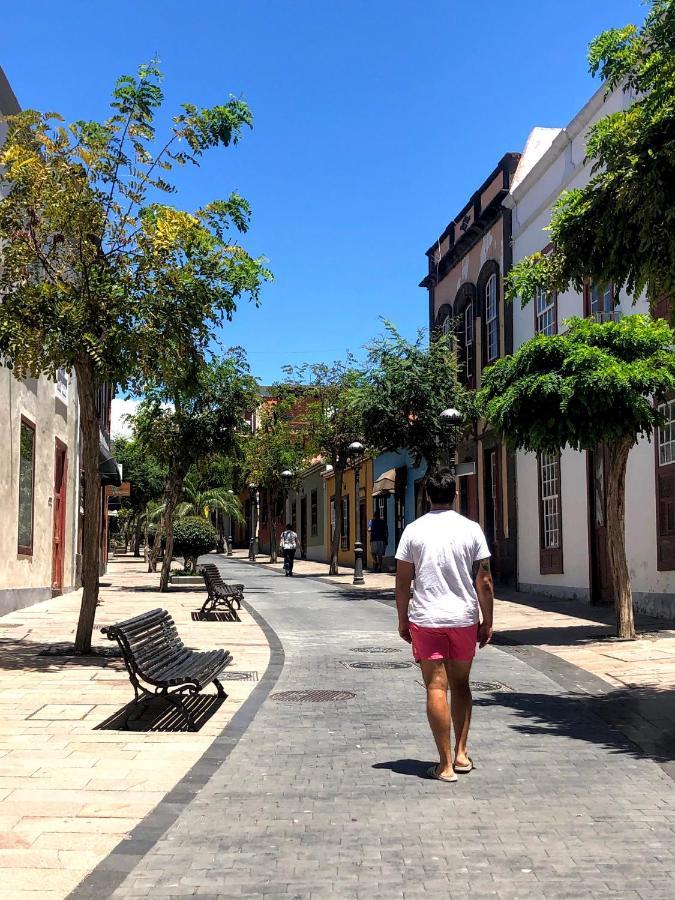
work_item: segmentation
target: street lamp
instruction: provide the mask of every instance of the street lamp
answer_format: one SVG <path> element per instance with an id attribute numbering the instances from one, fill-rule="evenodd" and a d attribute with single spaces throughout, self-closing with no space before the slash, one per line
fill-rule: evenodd
<path id="1" fill-rule="evenodd" d="M 232 556 L 233 552 L 232 547 L 233 547 L 232 524 L 232 517 L 231 512 L 228 518 L 228 525 L 227 548 L 226 556 Z M 234 490 L 228 490 L 228 493 L 234 497 Z"/>
<path id="2" fill-rule="evenodd" d="M 293 471 L 287 469 L 281 472 L 281 478 L 283 486 L 283 500 L 284 522 L 284 526 L 289 520 L 288 499 L 291 483 L 294 477 Z"/>
<path id="3" fill-rule="evenodd" d="M 249 560 L 255 562 L 257 551 L 257 486 L 252 482 L 249 486 L 249 490 L 251 497 L 251 533 L 249 549 Z"/>
<path id="4" fill-rule="evenodd" d="M 365 449 L 362 443 L 358 441 L 354 441 L 349 446 L 348 450 L 352 465 L 354 469 L 355 489 L 355 534 L 354 555 L 355 559 L 353 585 L 359 585 L 364 584 L 363 569 L 363 548 L 361 530 L 360 499 L 360 471 Z"/>
<path id="5" fill-rule="evenodd" d="M 460 411 L 454 408 L 449 408 L 440 413 L 439 419 L 441 428 L 448 442 L 449 458 L 449 466 L 453 475 L 455 475 L 456 467 L 456 450 L 460 435 L 460 430 L 464 422 L 464 416 Z"/>

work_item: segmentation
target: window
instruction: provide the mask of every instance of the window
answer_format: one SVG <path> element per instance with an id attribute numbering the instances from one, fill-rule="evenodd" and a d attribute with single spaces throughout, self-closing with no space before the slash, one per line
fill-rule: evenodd
<path id="1" fill-rule="evenodd" d="M 466 373 L 467 379 L 473 378 L 473 356 L 474 334 L 474 309 L 473 302 L 468 302 L 464 311 L 464 337 Z"/>
<path id="2" fill-rule="evenodd" d="M 562 574 L 562 528 L 560 482 L 560 458 L 558 454 L 549 453 L 540 455 L 538 461 L 540 537 L 540 574 Z"/>
<path id="3" fill-rule="evenodd" d="M 446 338 L 450 338 L 452 334 L 452 324 L 450 315 L 446 315 L 442 322 L 441 329 L 442 334 Z"/>
<path id="4" fill-rule="evenodd" d="M 675 462 L 675 400 L 671 400 L 666 403 L 662 404 L 658 407 L 659 412 L 665 417 L 666 421 L 664 425 L 659 428 L 658 441 L 659 465 L 664 466 Z"/>
<path id="5" fill-rule="evenodd" d="M 341 544 L 341 549 L 345 550 L 349 549 L 349 496 L 342 496 L 342 521 Z"/>
<path id="6" fill-rule="evenodd" d="M 662 571 L 675 571 L 675 399 L 671 399 L 658 407 L 659 412 L 664 416 L 665 422 L 658 430 L 656 446 L 657 555 L 657 570 Z"/>
<path id="7" fill-rule="evenodd" d="M 593 317 L 599 322 L 615 321 L 620 316 L 620 312 L 616 308 L 614 294 L 613 285 L 602 286 L 587 281 L 584 288 L 584 315 Z"/>
<path id="8" fill-rule="evenodd" d="M 64 368 L 59 368 L 56 373 L 55 392 L 57 398 L 61 399 L 66 404 L 68 400 L 68 385 L 69 381 L 68 374 Z"/>
<path id="9" fill-rule="evenodd" d="M 21 423 L 20 442 L 19 477 L 18 481 L 19 491 L 18 516 L 18 552 L 22 554 L 33 555 L 34 498 L 35 444 L 35 426 L 22 418 Z"/>
<path id="10" fill-rule="evenodd" d="M 310 532 L 312 537 L 318 536 L 318 493 L 316 489 L 311 491 L 310 500 L 310 516 L 311 514 Z"/>
<path id="11" fill-rule="evenodd" d="M 497 291 L 497 275 L 494 273 L 489 276 L 485 286 L 485 310 L 486 332 L 486 362 L 489 363 L 494 361 L 498 356 L 498 314 Z"/>
<path id="12" fill-rule="evenodd" d="M 556 298 L 554 293 L 547 293 L 538 288 L 535 298 L 535 329 L 537 334 L 541 334 L 549 336 L 557 333 L 557 320 Z"/>

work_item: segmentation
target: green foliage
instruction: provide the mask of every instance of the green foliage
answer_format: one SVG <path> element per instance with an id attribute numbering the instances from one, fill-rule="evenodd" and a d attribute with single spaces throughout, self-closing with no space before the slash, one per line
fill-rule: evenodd
<path id="1" fill-rule="evenodd" d="M 249 482 L 270 493 L 270 497 L 273 501 L 281 495 L 284 489 L 284 483 L 280 473 L 287 470 L 298 476 L 306 460 L 303 436 L 293 419 L 294 412 L 298 401 L 296 396 L 280 384 L 272 388 L 276 398 L 266 403 L 259 413 L 259 426 L 246 442 L 245 456 Z"/>
<path id="2" fill-rule="evenodd" d="M 177 360 L 172 372 L 161 373 L 166 382 L 148 386 L 133 421 L 135 435 L 141 447 L 146 448 L 162 464 L 177 472 L 182 480 L 191 467 L 215 455 L 235 451 L 242 431 L 246 428 L 246 417 L 254 409 L 257 402 L 258 389 L 242 355 L 233 353 L 221 359 L 182 367 Z"/>
<path id="3" fill-rule="evenodd" d="M 125 383 L 151 373 L 160 353 L 175 354 L 183 347 L 204 349 L 212 338 L 214 326 L 231 315 L 243 294 L 257 299 L 261 283 L 270 276 L 262 260 L 254 260 L 229 235 L 247 230 L 250 208 L 238 194 L 210 203 L 192 215 L 156 201 L 160 195 L 175 192 L 166 175 L 175 165 L 196 164 L 207 149 L 236 143 L 252 122 L 247 105 L 237 98 L 208 110 L 185 105 L 165 137 L 158 141 L 153 120 L 163 101 L 160 72 L 154 62 L 140 68 L 137 77 L 121 76 L 113 91 L 111 115 L 104 122 L 78 121 L 65 126 L 60 116 L 28 110 L 7 118 L 8 132 L 0 154 L 0 185 L 7 193 L 0 204 L 0 239 L 3 244 L 3 265 L 0 275 L 0 352 L 18 376 L 53 374 L 56 368 L 90 367 L 97 382 Z"/>
<path id="4" fill-rule="evenodd" d="M 136 438 L 117 437 L 113 442 L 112 451 L 115 458 L 122 466 L 124 480 L 130 482 L 131 488 L 130 496 L 122 499 L 122 506 L 131 509 L 136 514 L 143 512 L 150 501 L 157 500 L 161 497 L 167 473 L 166 465 L 162 465 L 148 449 L 142 446 Z"/>
<path id="5" fill-rule="evenodd" d="M 513 356 L 499 360 L 485 372 L 479 400 L 485 415 L 506 439 L 519 448 L 534 452 L 553 452 L 568 446 L 576 450 L 593 449 L 600 443 L 610 444 L 626 437 L 636 440 L 639 435 L 648 435 L 661 419 L 654 405 L 675 389 L 675 339 L 671 328 L 662 320 L 653 320 L 648 316 L 632 315 L 615 322 L 599 324 L 593 320 L 574 318 L 567 323 L 569 327 L 565 333 L 550 337 L 539 335 L 522 345 Z"/>
<path id="6" fill-rule="evenodd" d="M 523 302 L 532 300 L 538 287 L 546 291 L 563 291 L 572 286 L 579 291 L 586 277 L 599 284 L 613 284 L 617 290 L 624 287 L 635 298 L 645 291 L 652 303 L 664 296 L 675 296 L 675 52 L 675 10 L 672 0 L 652 0 L 650 11 L 641 29 L 631 25 L 603 33 L 590 44 L 589 59 L 591 74 L 600 74 L 609 91 L 622 87 L 636 98 L 629 108 L 600 118 L 590 129 L 586 148 L 587 156 L 594 160 L 592 177 L 587 186 L 563 193 L 554 206 L 549 230 L 554 249 L 547 257 L 536 255 L 519 261 L 508 274 L 506 292 L 510 299 L 520 296 Z"/>
<path id="7" fill-rule="evenodd" d="M 217 540 L 217 533 L 208 520 L 201 516 L 190 516 L 178 518 L 174 521 L 174 538 L 173 555 L 185 558 L 187 569 L 189 560 L 196 560 L 199 556 L 210 552 L 216 548 Z"/>
<path id="8" fill-rule="evenodd" d="M 183 501 L 177 505 L 175 515 L 178 519 L 187 516 L 199 516 L 207 518 L 211 512 L 219 512 L 235 521 L 243 522 L 244 520 L 239 499 L 225 487 L 208 487 L 196 471 L 192 470 L 185 478 L 182 491 Z"/>
<path id="9" fill-rule="evenodd" d="M 430 470 L 437 464 L 447 442 L 440 421 L 440 413 L 450 407 L 460 409 L 468 421 L 474 414 L 471 396 L 458 382 L 456 356 L 446 338 L 441 337 L 427 345 L 421 331 L 414 342 L 406 341 L 392 324 L 386 323 L 388 334 L 369 346 L 370 367 L 365 376 L 359 399 L 363 419 L 364 437 L 369 448 L 385 451 L 395 451 L 408 447 L 417 466 L 425 459 Z"/>

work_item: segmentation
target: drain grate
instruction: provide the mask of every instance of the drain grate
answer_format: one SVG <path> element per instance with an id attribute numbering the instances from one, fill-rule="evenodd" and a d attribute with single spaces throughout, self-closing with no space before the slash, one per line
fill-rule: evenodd
<path id="1" fill-rule="evenodd" d="M 258 675 L 257 671 L 223 671 L 218 677 L 219 680 L 236 681 L 258 681 Z"/>
<path id="2" fill-rule="evenodd" d="M 402 648 L 384 647 L 378 647 L 375 646 L 371 647 L 362 647 L 350 648 L 352 652 L 376 654 L 395 653 L 400 653 Z"/>
<path id="3" fill-rule="evenodd" d="M 513 689 L 502 683 L 495 681 L 476 681 L 471 683 L 471 689 L 477 692 L 489 692 L 510 691 Z"/>
<path id="4" fill-rule="evenodd" d="M 331 702 L 349 700 L 354 699 L 355 694 L 349 691 L 341 690 L 315 690 L 294 690 L 281 692 L 271 695 L 272 700 L 283 702 Z"/>
<path id="5" fill-rule="evenodd" d="M 390 669 L 388 670 L 412 668 L 412 663 L 406 662 L 386 662 L 364 661 L 346 663 L 350 668 L 357 669 Z"/>

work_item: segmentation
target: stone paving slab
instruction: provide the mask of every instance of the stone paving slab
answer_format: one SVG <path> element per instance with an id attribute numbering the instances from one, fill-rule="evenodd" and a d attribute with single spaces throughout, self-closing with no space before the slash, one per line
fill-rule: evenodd
<path id="1" fill-rule="evenodd" d="M 230 738 L 227 730 L 214 742 L 212 754 L 218 760 L 222 743 L 232 738 L 226 757 L 208 773 L 189 803 L 154 810 L 165 821 L 135 828 L 126 860 L 116 851 L 71 895 L 75 898 L 200 897 L 469 897 L 538 898 L 588 897 L 653 898 L 675 896 L 675 809 L 673 784 L 663 770 L 590 710 L 585 694 L 569 692 L 515 655 L 490 647 L 480 653 L 473 673 L 476 681 L 501 683 L 502 689 L 476 691 L 471 750 L 478 769 L 452 786 L 422 777 L 435 756 L 424 713 L 424 692 L 417 668 L 353 670 L 350 661 L 382 661 L 384 655 L 357 654 L 353 648 L 376 645 L 398 650 L 386 658 L 409 662 L 409 649 L 397 639 L 393 610 L 383 603 L 356 602 L 322 582 L 282 581 L 275 572 L 223 560 L 230 578 L 247 581 L 253 606 L 278 636 L 272 658 L 273 676 L 251 696 L 261 706 L 246 728 Z M 352 692 L 353 699 L 322 703 L 281 703 L 273 696 L 285 690 L 327 689 Z"/>
<path id="2" fill-rule="evenodd" d="M 61 900 L 168 795 L 205 753 L 255 688 L 256 682 L 226 681 L 229 699 L 217 707 L 196 735 L 180 730 L 164 718 L 165 731 L 147 731 L 152 714 L 128 732 L 104 725 L 134 696 L 121 659 L 39 656 L 40 651 L 60 642 L 73 642 L 80 600 L 80 591 L 0 617 L 0 897 L 24 900 L 33 897 Z M 192 616 L 205 592 L 174 590 L 162 595 L 157 592 L 158 574 L 147 575 L 143 561 L 129 556 L 112 559 L 101 592 L 101 604 L 96 617 L 95 645 L 111 647 L 98 630 L 101 626 L 161 605 L 170 611 L 187 646 L 203 649 L 226 647 L 234 654 L 233 668 L 264 673 L 269 661 L 269 647 L 261 629 L 246 611 L 241 614 L 242 623 L 194 622 Z"/>

